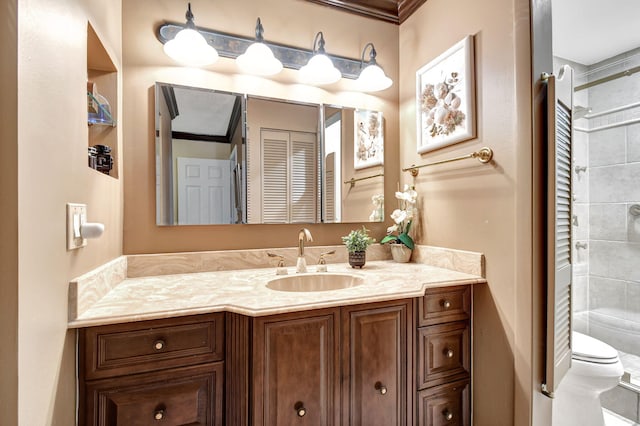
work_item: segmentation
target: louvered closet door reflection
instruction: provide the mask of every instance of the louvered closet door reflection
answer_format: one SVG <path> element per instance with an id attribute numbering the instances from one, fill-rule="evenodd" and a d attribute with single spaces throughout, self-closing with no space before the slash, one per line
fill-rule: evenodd
<path id="1" fill-rule="evenodd" d="M 262 221 L 265 223 L 289 223 L 288 204 L 289 182 L 289 173 L 288 154 L 290 142 L 290 136 L 288 131 L 280 131 L 262 130 L 261 135 L 262 157 L 262 181 L 263 185 L 262 204 Z"/>
<path id="2" fill-rule="evenodd" d="M 290 221 L 293 223 L 314 223 L 316 219 L 317 185 L 317 164 L 316 135 L 311 133 L 291 132 L 291 176 Z"/>
<path id="3" fill-rule="evenodd" d="M 267 223 L 314 223 L 317 212 L 317 148 L 316 135 L 311 133 L 261 129 L 262 153 L 262 222 Z"/>

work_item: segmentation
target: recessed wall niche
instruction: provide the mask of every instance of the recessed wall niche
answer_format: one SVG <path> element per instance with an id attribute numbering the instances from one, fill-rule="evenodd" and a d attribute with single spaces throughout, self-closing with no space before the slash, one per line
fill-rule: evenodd
<path id="1" fill-rule="evenodd" d="M 115 128 L 117 124 L 117 91 L 118 71 L 93 27 L 88 22 L 87 27 L 87 97 L 88 129 L 88 166 L 97 171 L 118 179 L 119 161 L 118 163 L 118 145 L 117 132 Z"/>

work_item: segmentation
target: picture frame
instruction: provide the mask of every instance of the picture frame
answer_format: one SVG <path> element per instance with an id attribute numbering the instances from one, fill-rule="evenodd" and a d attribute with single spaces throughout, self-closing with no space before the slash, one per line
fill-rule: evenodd
<path id="1" fill-rule="evenodd" d="M 355 109 L 354 114 L 354 169 L 357 170 L 375 166 L 383 165 L 384 161 L 384 129 L 382 112 L 359 109 Z"/>
<path id="2" fill-rule="evenodd" d="M 417 146 L 417 152 L 421 154 L 476 137 L 475 85 L 474 64 L 474 37 L 470 34 L 436 58 L 417 70 L 416 75 Z"/>

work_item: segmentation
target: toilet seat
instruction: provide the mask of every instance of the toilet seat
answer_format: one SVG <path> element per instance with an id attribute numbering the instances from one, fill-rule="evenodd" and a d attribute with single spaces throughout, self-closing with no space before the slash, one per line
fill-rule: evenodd
<path id="1" fill-rule="evenodd" d="M 618 352 L 611 346 L 603 342 L 578 332 L 572 332 L 572 358 L 580 361 L 599 364 L 613 364 L 618 362 Z"/>

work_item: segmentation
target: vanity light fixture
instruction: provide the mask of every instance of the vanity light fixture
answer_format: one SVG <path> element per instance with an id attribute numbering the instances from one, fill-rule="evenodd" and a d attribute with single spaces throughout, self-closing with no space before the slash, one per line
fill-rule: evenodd
<path id="1" fill-rule="evenodd" d="M 185 27 L 176 34 L 174 38 L 168 41 L 164 45 L 164 51 L 169 57 L 182 64 L 197 67 L 212 64 L 218 59 L 218 53 L 215 48 L 208 44 L 204 37 L 199 32 L 196 28 L 193 20 L 194 16 L 192 13 L 190 3 L 188 3 L 188 8 L 185 16 L 187 20 Z"/>
<path id="2" fill-rule="evenodd" d="M 318 85 L 324 85 L 333 83 L 338 81 L 342 76 L 339 70 L 334 66 L 332 61 L 326 54 L 324 47 L 325 43 L 322 31 L 318 32 L 314 39 L 312 56 L 308 63 L 300 69 L 300 76 L 302 81 L 307 84 Z"/>
<path id="3" fill-rule="evenodd" d="M 272 50 L 264 42 L 263 34 L 264 30 L 259 17 L 256 23 L 255 35 L 256 34 L 255 42 L 250 45 L 244 53 L 236 58 L 236 63 L 242 71 L 247 73 L 262 76 L 268 76 L 278 74 L 283 68 L 283 64 L 274 55 Z"/>
<path id="4" fill-rule="evenodd" d="M 361 69 L 364 65 L 365 52 L 369 46 L 370 48 L 369 61 L 365 68 L 361 72 L 356 82 L 356 84 L 359 90 L 367 92 L 371 92 L 380 91 L 389 88 L 394 82 L 388 77 L 387 77 L 381 67 L 377 65 L 376 58 L 377 53 L 372 42 L 365 45 L 365 46 L 362 52 L 361 59 Z"/>
<path id="5" fill-rule="evenodd" d="M 222 58 L 235 59 L 247 52 L 248 48 L 256 42 L 256 37 L 248 37 L 226 33 L 198 26 L 197 32 L 204 37 L 209 46 L 213 47 Z M 281 61 L 284 68 L 299 70 L 310 61 L 314 55 L 315 51 L 287 45 L 265 41 L 262 42 L 273 52 L 275 58 Z M 331 55 L 330 60 L 338 71 L 336 78 L 357 79 L 361 73 L 362 69 L 360 58 L 356 59 L 334 55 Z M 179 32 L 186 28 L 185 24 L 166 22 L 157 26 L 156 35 L 161 43 L 165 44 L 174 39 Z"/>

